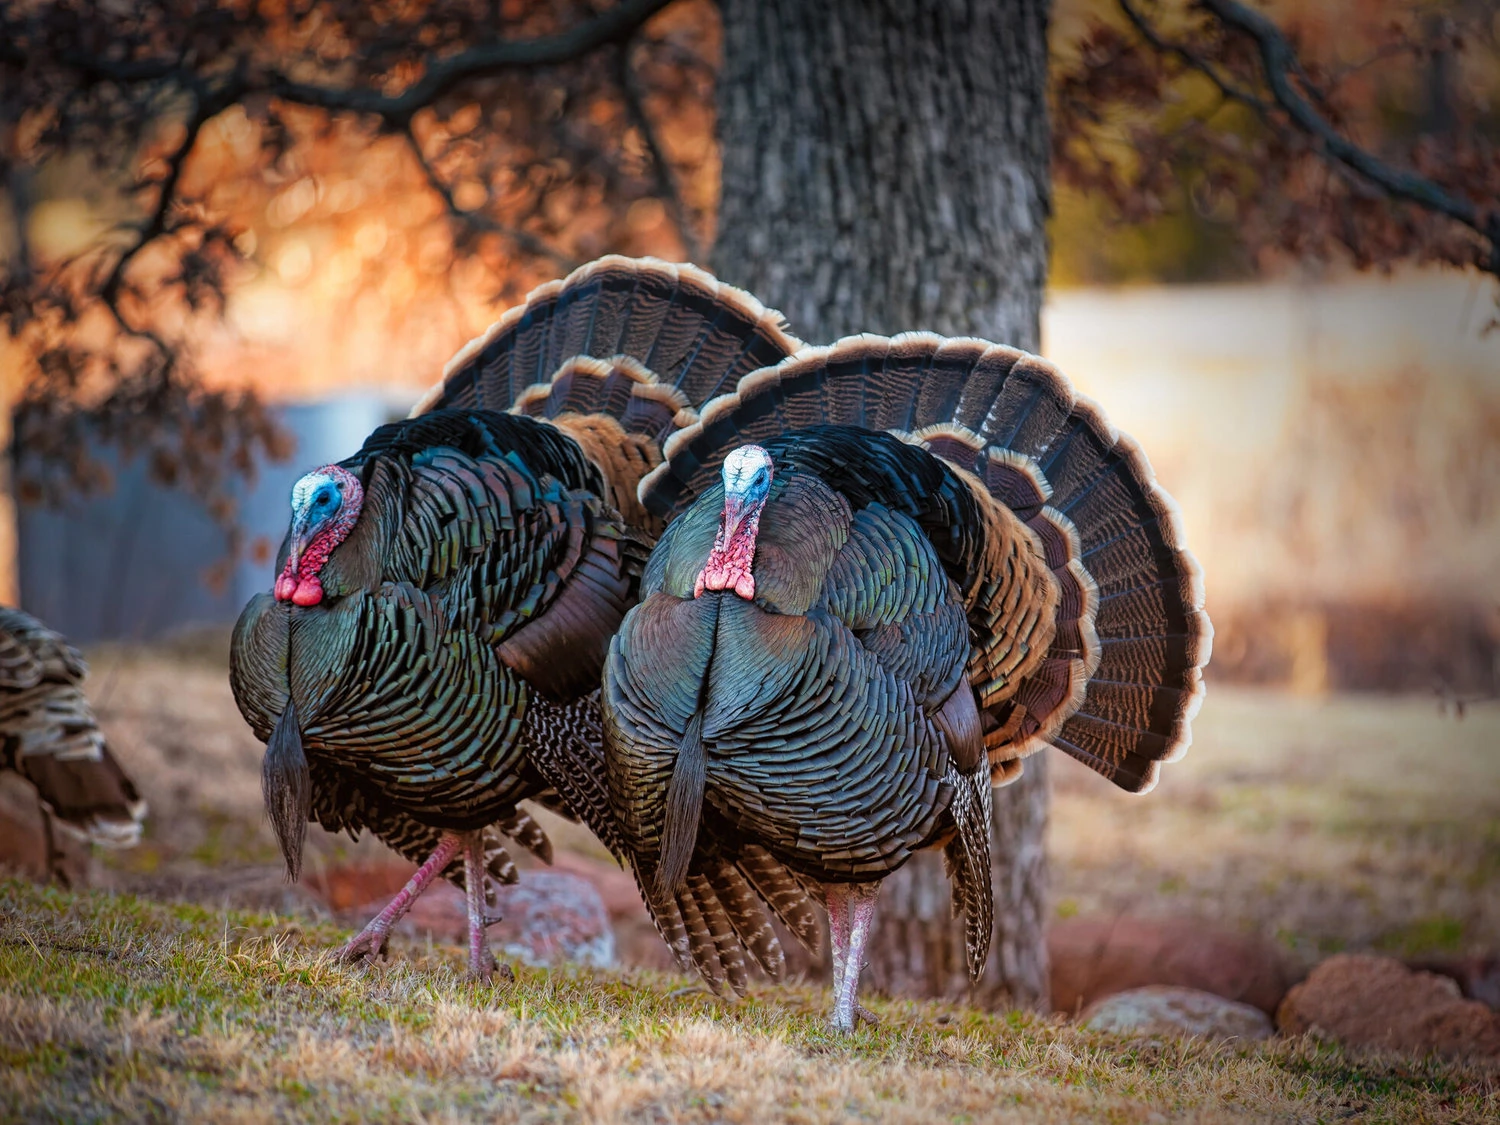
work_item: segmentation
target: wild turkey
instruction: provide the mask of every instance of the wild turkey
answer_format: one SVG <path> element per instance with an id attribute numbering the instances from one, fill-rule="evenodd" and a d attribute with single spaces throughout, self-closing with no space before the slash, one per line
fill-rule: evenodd
<path id="1" fill-rule="evenodd" d="M 987 957 L 992 920 L 988 822 L 992 785 L 1015 779 L 1025 756 L 1050 743 L 1135 793 L 1152 788 L 1160 765 L 1186 750 L 1211 639 L 1197 566 L 1185 550 L 1174 503 L 1156 485 L 1145 456 L 1044 360 L 987 342 L 914 333 L 889 339 L 864 335 L 806 351 L 744 380 L 666 444 L 667 459 L 640 486 L 644 506 L 664 517 L 680 511 L 651 554 L 638 605 L 628 614 L 606 661 L 603 711 L 608 793 L 626 847 L 659 895 L 678 887 L 695 838 L 709 832 L 721 852 L 752 843 L 825 891 L 834 948 L 834 1027 L 846 1031 L 867 1014 L 855 1002 L 861 958 L 881 880 L 920 848 L 942 845 L 965 924 L 969 972 L 977 978 Z"/>
<path id="2" fill-rule="evenodd" d="M 612 832 L 599 782 L 597 690 L 609 638 L 635 598 L 641 566 L 661 523 L 641 510 L 635 494 L 640 477 L 659 462 L 661 442 L 697 417 L 691 407 L 796 348 L 776 313 L 693 267 L 607 257 L 537 290 L 455 358 L 409 419 L 379 428 L 353 457 L 305 474 L 292 490 L 292 524 L 279 554 L 274 592 L 251 599 L 234 630 L 231 679 L 239 709 L 267 747 L 263 776 L 266 805 L 292 879 L 299 877 L 306 822 L 356 835 L 365 829 L 420 866 L 405 890 L 341 951 L 348 960 L 383 952 L 391 927 L 435 876 L 444 875 L 466 891 L 470 925 L 470 973 L 486 980 L 495 966 L 484 941 L 489 879 L 513 883 L 517 875 L 501 834 L 550 861 L 550 843 L 518 801 L 549 796 L 549 777 L 567 767 L 558 787 L 606 840 Z M 740 874 L 699 892 L 689 909 L 718 919 L 731 912 L 748 935 L 771 930 Z M 791 876 L 774 872 L 761 881 L 772 898 Z M 684 926 L 676 916 L 659 919 L 671 941 Z"/>
<path id="3" fill-rule="evenodd" d="M 49 832 L 55 828 L 82 840 L 112 848 L 130 847 L 139 841 L 147 808 L 136 788 L 111 753 L 82 688 L 89 669 L 82 656 L 67 640 L 18 608 L 0 607 L 0 768 L 16 771 L 32 783 L 48 815 L 44 821 Z"/>

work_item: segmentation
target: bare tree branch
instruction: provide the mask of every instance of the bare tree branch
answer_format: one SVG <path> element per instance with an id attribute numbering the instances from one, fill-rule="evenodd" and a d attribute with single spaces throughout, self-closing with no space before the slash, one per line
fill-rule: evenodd
<path id="1" fill-rule="evenodd" d="M 151 3 L 96 14 L 90 5 L 0 0 L 0 184 L 59 154 L 90 153 L 99 167 L 120 153 L 150 154 L 153 164 L 133 185 L 138 215 L 86 249 L 33 271 L 31 254 L 0 265 L 0 321 L 27 349 L 22 410 L 15 430 L 32 456 L 27 484 L 38 497 L 108 483 L 87 449 L 97 434 L 148 454 L 160 479 L 186 481 L 214 504 L 215 517 L 232 520 L 224 473 L 250 471 L 259 449 L 281 448 L 282 437 L 255 394 L 204 389 L 193 360 L 191 319 L 215 300 L 222 314 L 228 264 L 238 258 L 231 215 L 254 213 L 252 200 L 198 185 L 199 171 L 250 158 L 265 175 L 266 191 L 297 162 L 297 148 L 336 134 L 332 118 L 359 116 L 372 131 L 401 136 L 455 228 L 499 235 L 516 249 L 507 257 L 547 259 L 566 271 L 576 264 L 552 238 L 569 227 L 578 206 L 597 227 L 621 200 L 655 190 L 649 170 L 632 170 L 628 197 L 617 182 L 619 138 L 597 128 L 604 143 L 582 153 L 560 140 L 591 105 L 578 92 L 619 103 L 608 57 L 673 0 L 596 0 L 558 8 L 554 33 L 507 33 L 500 3 L 492 3 L 487 21 L 461 2 L 436 5 L 446 14 L 429 40 L 423 12 L 367 14 L 359 0 L 284 6 Z M 466 159 L 474 163 L 487 140 L 499 138 L 517 200 L 497 196 L 478 211 L 466 210 L 448 159 L 459 152 L 417 122 L 422 110 L 445 116 L 444 99 L 458 93 L 493 109 Z M 224 113 L 241 105 L 253 122 L 248 153 L 210 139 Z M 182 131 L 162 142 L 162 124 Z M 298 104 L 322 113 L 289 113 Z M 15 134 L 26 118 L 25 145 Z"/>
<path id="2" fill-rule="evenodd" d="M 1157 51 L 1175 56 L 1210 80 L 1226 98 L 1251 106 L 1264 115 L 1270 112 L 1271 106 L 1257 95 L 1233 82 L 1208 60 L 1184 45 L 1167 39 L 1144 16 L 1130 0 L 1118 0 L 1119 6 L 1137 32 Z"/>
<path id="3" fill-rule="evenodd" d="M 219 113 L 253 95 L 265 94 L 314 108 L 377 115 L 387 127 L 404 135 L 431 188 L 438 194 L 451 216 L 473 228 L 499 234 L 530 254 L 549 258 L 567 270 L 577 263 L 533 234 L 458 207 L 451 189 L 431 165 L 412 129 L 412 116 L 463 81 L 507 71 L 568 63 L 613 43 L 627 42 L 645 22 L 673 0 L 623 0 L 593 19 L 562 33 L 530 39 L 488 42 L 446 58 L 429 57 L 422 63 L 422 77 L 397 95 L 387 95 L 375 90 L 294 82 L 278 74 L 258 79 L 250 76 L 241 58 L 229 73 L 215 79 L 197 75 L 181 58 L 115 59 L 71 50 L 60 58 L 88 79 L 126 86 L 170 83 L 185 89 L 192 101 L 185 137 L 166 159 L 167 168 L 155 205 L 110 270 L 98 294 L 116 322 L 129 335 L 149 340 L 165 354 L 170 350 L 158 336 L 129 322 L 118 303 L 130 263 L 149 245 L 166 233 L 181 174 L 204 125 Z M 647 133 L 662 189 L 690 246 L 694 240 L 682 216 L 682 206 L 653 135 Z"/>
<path id="4" fill-rule="evenodd" d="M 646 109 L 640 83 L 631 60 L 632 41 L 627 41 L 620 49 L 618 58 L 619 82 L 628 115 L 642 136 L 653 164 L 658 191 L 665 201 L 674 224 L 679 232 L 689 259 L 698 262 L 703 254 L 702 243 L 688 216 L 675 173 L 664 153 L 655 127 Z"/>
<path id="5" fill-rule="evenodd" d="M 441 198 L 450 217 L 475 229 L 497 234 L 510 240 L 526 252 L 551 259 L 565 272 L 570 271 L 579 264 L 553 246 L 529 232 L 499 223 L 479 211 L 466 211 L 458 206 L 451 188 L 439 175 L 426 156 L 418 138 L 409 126 L 402 130 L 402 134 L 432 190 Z"/>
<path id="6" fill-rule="evenodd" d="M 373 90 L 323 86 L 279 78 L 264 89 L 266 93 L 301 104 L 335 111 L 344 110 L 377 115 L 394 125 L 404 128 L 414 114 L 461 82 L 501 71 L 561 64 L 575 60 L 595 50 L 633 35 L 637 28 L 673 0 L 623 0 L 593 20 L 560 34 L 525 40 L 499 41 L 483 44 L 444 59 L 427 59 L 421 79 L 397 95 L 385 95 Z"/>
<path id="7" fill-rule="evenodd" d="M 1312 139 L 1327 158 L 1357 173 L 1391 198 L 1412 203 L 1468 227 L 1489 242 L 1489 258 L 1483 268 L 1500 278 L 1500 207 L 1483 210 L 1419 174 L 1392 166 L 1347 138 L 1296 89 L 1291 75 L 1302 73 L 1301 64 L 1288 39 L 1271 19 L 1235 0 L 1195 0 L 1198 5 L 1228 28 L 1253 38 L 1259 49 L 1264 79 L 1277 107 L 1297 129 Z M 1120 0 L 1123 11 L 1153 46 L 1170 51 L 1218 85 L 1227 94 L 1266 113 L 1268 108 L 1262 99 L 1237 92 L 1191 51 L 1163 42 L 1130 5 L 1130 0 Z"/>
<path id="8" fill-rule="evenodd" d="M 176 189 L 184 166 L 204 125 L 221 107 L 216 104 L 209 106 L 196 98 L 182 141 L 172 153 L 165 158 L 166 172 L 161 181 L 156 203 L 147 219 L 137 227 L 136 238 L 120 255 L 100 290 L 100 297 L 111 309 L 124 329 L 134 332 L 118 312 L 118 297 L 128 265 L 148 244 L 165 233 L 172 206 L 176 199 Z"/>

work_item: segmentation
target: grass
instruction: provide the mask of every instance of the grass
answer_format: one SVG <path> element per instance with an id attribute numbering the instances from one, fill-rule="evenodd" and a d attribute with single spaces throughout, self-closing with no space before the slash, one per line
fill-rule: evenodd
<path id="1" fill-rule="evenodd" d="M 295 918 L 222 911 L 98 892 L 74 894 L 11 881 L 0 885 L 0 1119 L 145 1120 L 824 1122 L 859 1120 L 934 1122 L 1105 1120 L 1483 1121 L 1500 1116 L 1500 1072 L 1477 1065 L 1353 1055 L 1311 1038 L 1256 1045 L 1109 1038 L 1053 1020 L 932 1003 L 872 1002 L 884 1023 L 842 1039 L 824 1030 L 825 989 L 768 985 L 737 1005 L 722 1004 L 675 976 L 638 970 L 607 973 L 519 970 L 514 985 L 478 986 L 463 982 L 460 950 L 407 943 L 387 966 L 348 969 L 330 960 L 335 929 Z"/>
<path id="2" fill-rule="evenodd" d="M 1184 759 L 1168 766 L 1157 789 L 1145 798 L 1124 794 L 1061 754 L 1050 761 L 1055 793 L 1049 837 L 1055 916 L 1186 915 L 1280 942 L 1305 966 L 1335 950 L 1373 949 L 1410 956 L 1500 952 L 1500 705 L 1474 706 L 1462 720 L 1443 714 L 1431 699 L 1366 696 L 1305 697 L 1213 685 L 1194 725 L 1194 745 Z M 227 685 L 227 635 L 192 649 L 101 648 L 89 653 L 95 671 L 89 686 L 112 744 L 150 802 L 152 814 L 143 846 L 106 857 L 117 888 L 260 909 L 288 909 L 302 893 L 281 883 L 278 853 L 263 814 L 259 776 L 263 749 L 239 717 Z M 308 838 L 308 868 L 351 860 L 378 861 L 389 854 L 369 837 L 357 844 L 313 829 Z M 542 815 L 559 850 L 603 854 L 585 830 Z"/>
<path id="3" fill-rule="evenodd" d="M 260 805 L 262 749 L 236 714 L 221 661 L 198 652 L 97 650 L 90 687 L 113 745 L 153 806 L 144 846 L 109 856 L 100 877 L 121 893 L 75 893 L 0 882 L 0 1120 L 283 1120 L 748 1122 L 1165 1120 L 1500 1121 L 1500 1075 L 1494 1067 L 1356 1054 L 1310 1038 L 1249 1045 L 1107 1038 L 1055 1020 L 934 1003 L 870 1001 L 885 1023 L 842 1040 L 824 1031 L 825 988 L 758 986 L 744 1003 L 724 1006 L 677 976 L 635 968 L 603 973 L 518 970 L 514 986 L 480 989 L 462 981 L 460 950 L 397 939 L 388 967 L 345 969 L 326 955 L 341 934 L 319 918 L 306 890 L 286 887 Z M 1417 956 L 1500 951 L 1500 706 L 1477 707 L 1457 721 L 1426 700 L 1359 697 L 1307 698 L 1214 686 L 1195 725 L 1195 746 L 1145 799 L 1122 794 L 1061 755 L 1051 761 L 1055 795 L 1049 839 L 1055 916 L 1187 915 L 1280 941 L 1303 965 L 1344 948 Z M 309 864 L 385 856 L 382 847 L 311 833 Z M 548 821 L 560 850 L 598 851 L 583 831 Z"/>
<path id="4" fill-rule="evenodd" d="M 1314 699 L 1214 685 L 1194 726 L 1194 745 L 1183 759 L 1164 768 L 1159 787 L 1145 798 L 1123 794 L 1060 755 L 1054 759 L 1055 800 L 1050 841 L 1055 909 L 1059 915 L 1187 915 L 1213 919 L 1216 924 L 1278 940 L 1304 965 L 1337 950 L 1369 949 L 1409 956 L 1500 953 L 1500 705 L 1474 707 L 1463 720 L 1444 715 L 1430 699 L 1349 695 Z"/>

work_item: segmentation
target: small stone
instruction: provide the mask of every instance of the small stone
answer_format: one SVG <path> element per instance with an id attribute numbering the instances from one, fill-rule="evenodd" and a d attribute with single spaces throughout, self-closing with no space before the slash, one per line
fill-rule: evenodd
<path id="1" fill-rule="evenodd" d="M 1133 1036 L 1195 1036 L 1216 1039 L 1262 1040 L 1275 1034 L 1270 1019 L 1258 1008 L 1195 989 L 1164 986 L 1149 986 L 1115 994 L 1095 1003 L 1082 1014 L 1082 1026 L 1090 1030 Z"/>
<path id="2" fill-rule="evenodd" d="M 1423 1057 L 1433 1053 L 1453 1057 L 1500 1058 L 1500 1016 L 1480 1001 L 1464 999 L 1454 979 L 1427 972 L 1414 971 L 1395 959 L 1365 954 L 1340 954 L 1320 964 L 1307 980 L 1291 989 L 1278 1010 L 1277 1021 L 1281 1031 L 1293 1035 L 1314 1032 L 1351 1046 L 1375 1047 Z"/>

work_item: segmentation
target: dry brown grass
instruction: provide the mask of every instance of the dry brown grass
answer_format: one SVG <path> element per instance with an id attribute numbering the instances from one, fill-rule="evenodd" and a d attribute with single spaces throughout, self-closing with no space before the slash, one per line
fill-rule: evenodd
<path id="1" fill-rule="evenodd" d="M 1340 949 L 1370 948 L 1409 954 L 1500 951 L 1500 705 L 1477 707 L 1461 719 L 1444 714 L 1432 700 L 1358 696 L 1300 698 L 1283 693 L 1213 688 L 1195 725 L 1195 744 L 1183 760 L 1165 768 L 1159 789 L 1142 799 L 1119 793 L 1069 762 L 1054 770 L 1058 793 L 1051 845 L 1056 908 L 1063 914 L 1191 914 L 1284 942 L 1306 961 Z"/>
<path id="2" fill-rule="evenodd" d="M 875 1002 L 885 1024 L 837 1039 L 823 1030 L 824 989 L 766 987 L 734 1007 L 720 1004 L 676 978 L 641 971 L 599 974 L 523 971 L 514 986 L 479 987 L 462 983 L 459 950 L 404 947 L 390 968 L 351 969 L 333 964 L 326 951 L 334 932 L 302 921 L 157 904 L 99 893 L 75 895 L 13 883 L 0 886 L 0 1056 L 0 1117 L 24 1119 L 797 1122 L 1292 1120 L 1482 1121 L 1500 1111 L 1500 1072 L 1473 1065 L 1354 1056 L 1309 1039 L 1258 1046 L 1108 1038 L 1052 1021 L 930 1004 Z"/>

